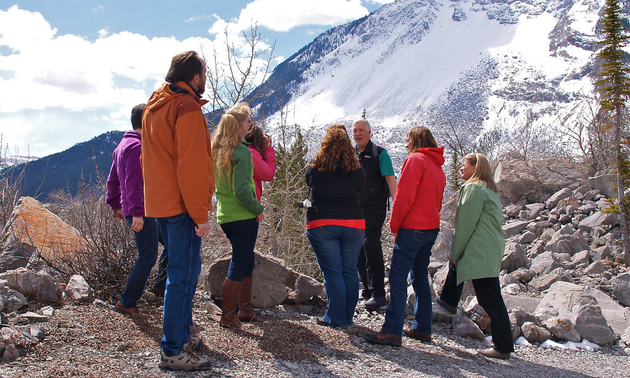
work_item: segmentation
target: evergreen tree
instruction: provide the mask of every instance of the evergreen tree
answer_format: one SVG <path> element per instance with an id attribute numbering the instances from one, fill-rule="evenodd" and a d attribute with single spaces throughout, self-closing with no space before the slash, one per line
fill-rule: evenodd
<path id="1" fill-rule="evenodd" d="M 449 178 L 449 183 L 452 190 L 456 191 L 460 190 L 462 185 L 459 171 L 460 159 L 458 154 L 456 150 L 453 150 L 451 164 L 450 163 L 451 172 Z"/>
<path id="2" fill-rule="evenodd" d="M 627 63 L 627 55 L 623 48 L 627 44 L 628 36 L 624 25 L 628 23 L 626 18 L 622 18 L 620 8 L 617 0 L 606 0 L 606 4 L 601 21 L 603 28 L 603 40 L 599 42 L 602 48 L 598 55 L 601 60 L 601 71 L 596 85 L 601 97 L 600 104 L 606 120 L 607 126 L 613 134 L 615 154 L 616 154 L 618 201 L 620 224 L 622 235 L 626 266 L 630 266 L 630 242 L 628 237 L 627 208 L 627 202 L 624 193 L 624 180 L 623 173 L 628 164 L 626 156 L 622 152 L 622 139 L 624 139 L 624 115 L 626 111 L 626 102 L 630 92 L 630 70 Z"/>

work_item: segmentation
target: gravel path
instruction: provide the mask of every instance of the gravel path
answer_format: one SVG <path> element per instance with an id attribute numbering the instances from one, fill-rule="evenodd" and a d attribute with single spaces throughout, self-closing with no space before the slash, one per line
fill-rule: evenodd
<path id="1" fill-rule="evenodd" d="M 0 377 L 298 377 L 588 377 L 630 377 L 630 351 L 617 347 L 608 347 L 596 352 L 553 350 L 530 346 L 518 346 L 509 361 L 490 360 L 476 355 L 476 349 L 487 347 L 485 342 L 454 336 L 447 325 L 434 323 L 434 343 L 425 344 L 404 337 L 402 347 L 377 346 L 365 342 L 362 337 L 368 332 L 380 329 L 384 316 L 383 312 L 368 312 L 359 308 L 355 325 L 345 331 L 316 325 L 316 314 L 303 314 L 285 311 L 281 308 L 259 312 L 268 322 L 260 326 L 248 326 L 239 331 L 224 329 L 216 322 L 216 307 L 206 298 L 195 298 L 194 331 L 205 343 L 201 353 L 209 356 L 215 367 L 212 371 L 191 373 L 161 371 L 158 366 L 161 319 L 160 308 L 151 306 L 142 307 L 152 315 L 149 321 L 133 320 L 102 305 L 65 306 L 57 310 L 54 317 L 42 325 L 48 331 L 45 340 L 16 361 L 0 365 Z"/>

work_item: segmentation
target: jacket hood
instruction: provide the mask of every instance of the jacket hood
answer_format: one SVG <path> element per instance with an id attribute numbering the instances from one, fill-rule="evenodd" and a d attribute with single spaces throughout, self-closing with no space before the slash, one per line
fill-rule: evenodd
<path id="1" fill-rule="evenodd" d="M 146 106 L 146 110 L 152 111 L 160 108 L 171 101 L 173 99 L 178 96 L 185 95 L 192 95 L 200 105 L 205 105 L 209 101 L 201 99 L 189 85 L 182 81 L 179 81 L 175 83 L 170 83 L 166 82 L 158 89 L 153 93 Z"/>
<path id="2" fill-rule="evenodd" d="M 444 151 L 444 147 L 440 147 L 434 148 L 427 147 L 418 149 L 415 153 L 421 153 L 430 157 L 438 166 L 442 166 L 444 164 L 445 160 L 443 155 Z"/>

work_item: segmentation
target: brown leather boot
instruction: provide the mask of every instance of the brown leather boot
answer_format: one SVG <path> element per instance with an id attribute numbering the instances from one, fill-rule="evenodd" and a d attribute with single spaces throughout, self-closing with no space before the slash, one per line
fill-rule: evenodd
<path id="1" fill-rule="evenodd" d="M 243 285 L 241 290 L 239 302 L 239 311 L 237 317 L 241 322 L 256 323 L 265 323 L 262 319 L 258 318 L 256 314 L 253 309 L 252 298 L 252 287 L 253 283 L 252 277 L 245 277 L 243 281 Z"/>
<path id="2" fill-rule="evenodd" d="M 241 328 L 242 325 L 236 315 L 236 310 L 243 282 L 233 281 L 227 278 L 226 278 L 223 285 L 222 294 L 222 313 L 220 321 L 220 326 L 228 327 Z"/>

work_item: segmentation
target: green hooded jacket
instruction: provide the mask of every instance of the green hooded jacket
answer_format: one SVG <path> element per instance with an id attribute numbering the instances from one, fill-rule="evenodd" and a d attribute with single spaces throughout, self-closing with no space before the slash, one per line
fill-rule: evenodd
<path id="1" fill-rule="evenodd" d="M 502 206 L 498 195 L 481 183 L 469 183 L 462 188 L 460 193 L 456 218 L 456 228 L 451 250 L 451 259 L 457 262 L 456 267 L 458 284 L 466 280 L 495 277 L 499 276 L 501 263 L 505 247 L 505 241 L 502 227 L 503 219 Z"/>
<path id="2" fill-rule="evenodd" d="M 217 214 L 218 223 L 222 224 L 236 221 L 252 219 L 263 212 L 263 207 L 258 201 L 255 194 L 255 185 L 253 179 L 253 167 L 252 156 L 246 142 L 244 142 L 236 147 L 233 152 L 231 178 L 229 183 L 224 177 L 220 177 L 219 170 L 215 168 L 216 176 L 216 189 L 215 193 L 218 199 Z"/>

